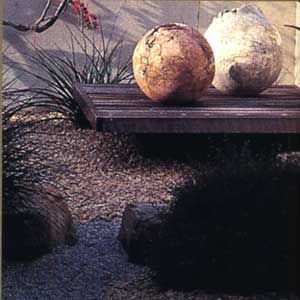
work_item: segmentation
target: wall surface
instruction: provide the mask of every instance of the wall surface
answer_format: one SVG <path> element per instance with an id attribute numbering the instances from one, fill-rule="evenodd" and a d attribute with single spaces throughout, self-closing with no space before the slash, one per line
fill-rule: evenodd
<path id="1" fill-rule="evenodd" d="M 101 25 L 107 37 L 113 31 L 113 39 L 117 40 L 126 30 L 125 43 L 123 48 L 124 58 L 131 56 L 136 43 L 143 34 L 154 26 L 159 24 L 171 22 L 183 22 L 191 25 L 203 33 L 218 12 L 227 8 L 237 7 L 252 1 L 172 1 L 96 0 L 85 0 L 90 10 L 100 16 Z M 56 53 L 58 45 L 66 54 L 69 50 L 68 44 L 69 38 L 68 28 L 78 27 L 77 17 L 72 14 L 71 8 L 53 27 L 41 34 L 18 32 L 10 28 L 4 28 L 4 45 L 9 47 L 4 54 L 4 59 L 11 61 L 18 61 L 24 63 L 28 63 L 27 53 L 30 52 L 30 43 L 46 48 L 50 52 Z M 296 1 L 262 1 L 254 3 L 261 8 L 270 21 L 276 25 L 280 32 L 283 40 L 284 60 L 284 67 L 280 79 L 280 83 L 295 83 L 295 63 L 296 31 L 282 25 L 287 24 L 296 24 Z M 47 0 L 4 0 L 4 15 L 6 19 L 22 23 L 30 23 L 38 17 Z M 24 75 L 20 80 L 26 85 L 31 84 Z M 54 0 L 57 4 L 60 0 Z"/>
<path id="2" fill-rule="evenodd" d="M 296 32 L 296 39 L 295 56 L 295 78 L 295 83 L 300 86 L 300 30 Z M 297 9 L 296 20 L 297 20 L 296 24 L 299 28 L 300 26 L 300 2 L 298 2 L 297 5 Z"/>

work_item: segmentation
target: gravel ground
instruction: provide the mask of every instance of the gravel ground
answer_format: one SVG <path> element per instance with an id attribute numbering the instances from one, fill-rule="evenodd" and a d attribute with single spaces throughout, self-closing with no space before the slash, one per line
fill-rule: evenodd
<path id="1" fill-rule="evenodd" d="M 117 282 L 111 287 L 107 287 L 104 291 L 102 300 L 173 300 L 299 300 L 299 297 L 293 296 L 288 296 L 280 295 L 271 292 L 267 294 L 254 295 L 235 295 L 210 293 L 206 293 L 202 291 L 198 290 L 190 292 L 183 292 L 172 290 L 166 290 L 164 291 L 155 286 L 147 275 L 146 275 L 133 279 L 135 280 L 124 280 Z"/>
<path id="2" fill-rule="evenodd" d="M 193 175 L 193 168 L 197 161 L 174 159 L 162 159 L 145 157 L 141 152 L 134 136 L 97 133 L 91 130 L 77 130 L 67 121 L 52 121 L 51 123 L 41 124 L 35 127 L 29 139 L 34 139 L 39 145 L 39 151 L 55 163 L 49 172 L 54 181 L 64 192 L 76 225 L 79 241 L 74 247 L 63 246 L 56 248 L 53 252 L 31 263 L 4 264 L 3 273 L 3 299 L 8 300 L 89 299 L 109 300 L 136 299 L 173 299 L 194 300 L 243 299 L 300 299 L 296 297 L 285 298 L 274 294 L 249 297 L 209 294 L 198 291 L 187 293 L 172 291 L 162 291 L 153 285 L 147 269 L 127 263 L 127 258 L 116 238 L 123 210 L 127 203 L 140 202 L 162 203 L 170 201 L 172 188 L 181 184 Z"/>
<path id="3" fill-rule="evenodd" d="M 119 225 L 115 222 L 110 222 L 102 220 L 95 220 L 77 225 L 77 233 L 80 240 L 73 246 L 61 246 L 56 248 L 53 252 L 42 257 L 30 263 L 4 264 L 3 271 L 3 299 L 8 300 L 64 300 L 68 299 L 77 300 L 97 300 L 102 299 L 101 295 L 104 284 L 108 285 L 114 280 L 125 280 L 132 279 L 137 273 L 142 271 L 141 267 L 131 264 L 127 262 L 127 257 L 117 240 L 117 236 Z"/>
<path id="4" fill-rule="evenodd" d="M 27 137 L 39 144 L 39 150 L 44 156 L 52 159 L 53 167 L 50 172 L 54 180 L 67 195 L 66 199 L 75 220 L 79 222 L 87 221 L 97 217 L 101 217 L 110 220 L 120 220 L 122 212 L 128 202 L 149 202 L 154 203 L 170 201 L 172 188 L 182 183 L 193 173 L 191 165 L 176 160 L 162 160 L 143 157 L 134 136 L 118 135 L 98 133 L 91 130 L 76 129 L 67 121 L 49 124 L 42 124 L 33 129 L 34 134 Z"/>

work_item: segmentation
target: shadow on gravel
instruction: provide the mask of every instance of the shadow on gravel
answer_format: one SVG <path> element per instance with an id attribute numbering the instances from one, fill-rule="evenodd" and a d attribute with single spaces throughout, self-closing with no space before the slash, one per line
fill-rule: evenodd
<path id="1" fill-rule="evenodd" d="M 142 268 L 127 262 L 127 257 L 120 245 L 117 239 L 119 224 L 112 222 L 108 222 L 101 219 L 95 219 L 95 220 L 77 225 L 76 228 L 79 240 L 74 246 L 58 246 L 53 252 L 31 262 L 23 263 L 11 263 L 3 262 L 2 287 L 3 299 L 9 300 L 22 299 L 40 300 L 45 299 L 66 300 L 64 299 L 83 300 L 101 299 L 101 294 L 105 285 L 116 280 L 128 279 Z"/>
<path id="2" fill-rule="evenodd" d="M 233 147 L 239 152 L 246 144 L 252 153 L 263 153 L 274 152 L 274 150 L 283 151 L 294 149 L 300 149 L 300 143 L 290 143 L 298 138 L 294 135 L 289 135 L 291 136 L 276 134 L 277 135 L 267 134 L 233 134 L 229 135 L 223 134 L 165 134 L 138 134 L 136 137 L 136 141 L 142 155 L 152 159 L 158 158 L 163 159 L 175 159 L 185 161 L 193 159 L 207 159 L 212 157 L 217 153 L 228 151 Z"/>
<path id="3" fill-rule="evenodd" d="M 182 289 L 204 288 L 213 292 L 238 293 L 247 294 L 277 291 L 283 293 L 295 290 L 300 265 L 297 258 L 299 251 L 299 222 L 296 218 L 299 214 L 300 180 L 300 173 L 299 164 L 291 158 L 287 160 L 281 158 L 274 161 L 267 157 L 254 157 L 247 152 L 240 154 L 241 158 L 224 156 L 222 165 L 216 166 L 211 165 L 210 171 L 203 173 L 201 169 L 198 176 L 175 191 L 169 214 L 165 218 L 158 238 L 150 252 L 150 265 L 157 272 L 155 277 L 162 286 L 169 288 Z"/>

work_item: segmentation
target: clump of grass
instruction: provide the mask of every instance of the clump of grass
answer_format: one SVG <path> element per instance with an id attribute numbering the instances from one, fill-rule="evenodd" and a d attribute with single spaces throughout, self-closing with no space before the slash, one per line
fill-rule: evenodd
<path id="1" fill-rule="evenodd" d="M 20 67 L 23 72 L 38 80 L 40 86 L 34 87 L 26 91 L 39 95 L 43 100 L 43 106 L 57 112 L 62 113 L 76 124 L 80 123 L 83 118 L 80 108 L 74 99 L 72 92 L 74 82 L 90 84 L 105 84 L 130 83 L 133 79 L 133 74 L 131 68 L 131 56 L 125 60 L 122 56 L 124 34 L 114 42 L 113 36 L 113 29 L 108 39 L 105 38 L 102 26 L 97 34 L 93 32 L 93 36 L 91 37 L 83 31 L 77 31 L 73 32 L 69 29 L 69 53 L 66 54 L 62 49 L 57 46 L 57 54 L 51 53 L 45 49 L 31 44 L 33 52 L 28 57 L 30 65 Z"/>
<path id="2" fill-rule="evenodd" d="M 9 67 L 3 70 L 3 83 L 2 96 L 3 100 L 2 119 L 3 147 L 3 175 L 2 179 L 3 185 L 3 208 L 4 212 L 14 209 L 17 205 L 17 201 L 21 199 L 25 201 L 27 192 L 33 191 L 36 185 L 42 184 L 52 185 L 53 183 L 48 175 L 48 170 L 55 166 L 54 162 L 50 158 L 46 158 L 39 150 L 39 144 L 34 138 L 34 134 L 38 134 L 33 128 L 39 122 L 48 122 L 50 118 L 46 118 L 38 120 L 33 118 L 31 108 L 41 106 L 45 103 L 36 94 L 25 93 L 21 90 L 15 89 L 14 85 L 18 78 L 14 77 L 8 79 L 6 75 L 9 70 Z"/>
<path id="3" fill-rule="evenodd" d="M 3 174 L 2 178 L 3 194 L 3 236 L 3 256 L 5 260 L 25 260 L 34 258 L 50 250 L 54 245 L 60 241 L 60 233 L 67 229 L 65 236 L 66 242 L 73 242 L 75 237 L 70 213 L 63 201 L 63 194 L 58 191 L 61 186 L 55 179 L 53 169 L 59 170 L 61 166 L 52 158 L 42 151 L 41 140 L 36 138 L 38 134 L 44 134 L 39 125 L 54 119 L 62 119 L 56 115 L 46 114 L 42 117 L 32 114 L 32 109 L 45 104 L 36 94 L 24 93 L 14 87 L 16 77 L 8 81 L 5 75 L 2 94 L 3 98 L 2 123 L 3 132 Z"/>
<path id="4" fill-rule="evenodd" d="M 176 288 L 196 288 L 234 292 L 248 292 L 284 290 L 288 287 L 288 210 L 289 202 L 299 195 L 300 168 L 294 168 L 289 165 L 278 164 L 275 160 L 264 157 L 255 157 L 245 151 L 229 157 L 218 158 L 221 163 L 217 166 L 208 165 L 197 174 L 194 179 L 175 190 L 169 213 L 164 222 L 159 237 L 159 241 L 154 244 L 151 252 L 150 265 L 154 269 L 158 282 L 164 286 Z"/>
<path id="5" fill-rule="evenodd" d="M 35 186 L 40 184 L 44 181 L 45 175 L 50 167 L 47 161 L 43 160 L 43 154 L 38 152 L 38 143 L 30 136 L 34 133 L 32 129 L 33 123 L 31 122 L 23 122 L 12 120 L 17 115 L 13 115 L 12 118 L 8 118 L 8 114 L 11 114 L 11 111 L 7 112 L 4 107 L 3 120 L 3 200 L 3 210 L 6 212 L 16 208 L 19 200 L 25 201 L 27 193 L 34 190 Z M 19 116 L 26 120 L 26 114 L 23 114 Z"/>

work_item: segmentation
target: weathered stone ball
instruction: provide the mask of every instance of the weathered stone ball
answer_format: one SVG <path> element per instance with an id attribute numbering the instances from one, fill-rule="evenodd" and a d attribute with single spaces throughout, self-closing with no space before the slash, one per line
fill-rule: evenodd
<path id="1" fill-rule="evenodd" d="M 176 103 L 184 103 L 193 101 L 199 98 L 207 89 L 210 85 L 213 79 L 215 70 L 213 53 L 210 46 L 204 37 L 198 31 L 187 25 L 183 24 L 173 23 L 158 26 L 147 32 L 138 43 L 133 54 L 133 70 L 136 82 L 142 91 L 151 99 L 163 102 Z"/>
<path id="2" fill-rule="evenodd" d="M 282 59 L 281 38 L 277 29 L 267 20 L 262 11 L 253 5 L 245 5 L 239 8 L 225 11 L 220 13 L 215 17 L 204 35 L 212 47 L 214 53 L 216 68 L 216 73 L 212 84 L 218 89 L 230 95 L 249 96 L 258 94 L 272 85 L 277 79 L 280 73 L 282 66 Z"/>

